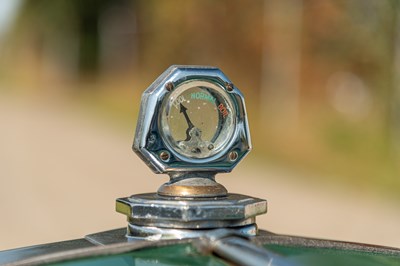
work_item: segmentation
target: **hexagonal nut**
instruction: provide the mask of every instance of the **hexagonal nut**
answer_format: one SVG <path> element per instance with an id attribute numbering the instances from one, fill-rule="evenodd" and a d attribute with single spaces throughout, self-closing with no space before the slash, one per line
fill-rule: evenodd
<path id="1" fill-rule="evenodd" d="M 251 149 L 250 132 L 249 134 L 248 123 L 243 95 L 221 71 L 217 68 L 212 67 L 190 66 L 171 66 L 146 89 L 142 96 L 140 111 L 133 145 L 133 149 L 146 164 L 156 173 L 186 172 L 193 171 L 216 172 L 230 172 L 244 157 Z M 178 87 L 184 82 L 192 80 L 205 80 L 214 84 L 224 89 L 234 104 L 236 118 L 236 126 L 232 141 L 225 148 L 228 152 L 206 163 L 199 163 L 190 158 L 179 158 L 172 153 L 165 152 L 169 150 L 160 134 L 159 123 L 159 117 L 164 98 L 168 96 L 171 91 Z"/>
<path id="2" fill-rule="evenodd" d="M 186 223 L 195 222 L 218 221 L 243 221 L 267 212 L 267 201 L 265 200 L 238 194 L 230 194 L 223 200 L 206 199 L 194 200 L 173 200 L 159 197 L 156 193 L 137 194 L 127 198 L 117 199 L 116 208 L 117 212 L 125 214 L 132 223 L 136 224 L 147 225 L 159 222 L 181 222 Z"/>

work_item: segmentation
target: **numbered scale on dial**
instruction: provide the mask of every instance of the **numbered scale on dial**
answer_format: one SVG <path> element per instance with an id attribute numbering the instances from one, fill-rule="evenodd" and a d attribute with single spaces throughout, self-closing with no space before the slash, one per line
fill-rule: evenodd
<path id="1" fill-rule="evenodd" d="M 169 96 L 164 100 L 162 108 L 161 119 L 162 137 L 164 141 L 176 155 L 191 158 L 208 158 L 217 154 L 225 147 L 227 146 L 233 135 L 235 130 L 235 111 L 225 90 L 216 84 L 205 81 L 195 81 L 197 80 L 184 83 L 172 90 Z"/>

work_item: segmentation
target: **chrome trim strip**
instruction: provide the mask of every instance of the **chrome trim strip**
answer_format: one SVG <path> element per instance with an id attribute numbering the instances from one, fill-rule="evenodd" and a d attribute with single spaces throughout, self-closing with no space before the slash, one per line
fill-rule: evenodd
<path id="1" fill-rule="evenodd" d="M 84 239 L 77 239 L 73 240 L 51 243 L 38 245 L 20 248 L 2 251 L 0 251 L 0 266 L 5 264 L 23 260 L 34 257 L 51 253 L 55 253 L 79 249 L 84 248 L 91 247 L 95 246 L 90 242 Z"/>
<path id="2" fill-rule="evenodd" d="M 250 239 L 257 245 L 275 244 L 276 245 L 297 247 L 318 248 L 334 249 L 348 251 L 357 251 L 370 253 L 387 255 L 400 256 L 400 249 L 396 248 L 377 245 L 349 242 L 332 240 L 320 239 L 316 239 L 304 237 L 286 235 L 282 235 L 276 234 L 263 230 L 259 230 L 259 235 Z"/>
<path id="3" fill-rule="evenodd" d="M 148 241 L 141 241 L 120 243 L 103 246 L 96 246 L 83 248 L 74 250 L 70 250 L 61 252 L 43 255 L 38 256 L 3 265 L 6 266 L 33 266 L 46 264 L 65 261 L 68 260 L 99 256 L 114 255 L 129 252 L 140 249 L 144 248 L 153 247 L 158 247 L 176 244 L 188 243 L 194 240 L 165 240 L 161 241 L 154 242 Z"/>

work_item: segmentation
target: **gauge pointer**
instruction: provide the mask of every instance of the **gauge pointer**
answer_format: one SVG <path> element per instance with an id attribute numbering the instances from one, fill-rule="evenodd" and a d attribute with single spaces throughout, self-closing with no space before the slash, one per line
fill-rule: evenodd
<path id="1" fill-rule="evenodd" d="M 188 125 L 188 127 L 186 131 L 186 137 L 185 141 L 189 141 L 191 138 L 190 133 L 189 135 L 190 130 L 194 128 L 194 126 L 192 122 L 190 120 L 187 113 L 187 109 L 181 102 L 180 105 L 180 113 L 183 113 L 184 116 Z"/>

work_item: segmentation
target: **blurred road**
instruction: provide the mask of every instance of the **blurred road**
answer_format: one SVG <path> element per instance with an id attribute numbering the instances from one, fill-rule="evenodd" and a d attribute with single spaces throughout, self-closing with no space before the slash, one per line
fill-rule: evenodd
<path id="1" fill-rule="evenodd" d="M 114 202 L 116 198 L 136 193 L 155 191 L 163 182 L 167 181 L 167 177 L 154 175 L 130 149 L 134 130 L 134 122 L 127 131 L 111 126 L 107 120 L 85 111 L 70 103 L 49 104 L 44 101 L 23 100 L 0 94 L 0 250 L 41 243 L 82 237 L 86 234 L 126 226 L 126 218 L 114 211 Z M 269 213 L 257 219 L 260 227 L 277 233 L 369 243 L 400 247 L 400 214 L 398 206 L 386 199 L 356 191 L 321 183 L 302 182 L 296 173 L 274 167 L 265 162 L 257 165 L 257 160 L 250 155 L 229 175 L 219 175 L 218 180 L 232 192 L 246 194 L 269 199 Z"/>

